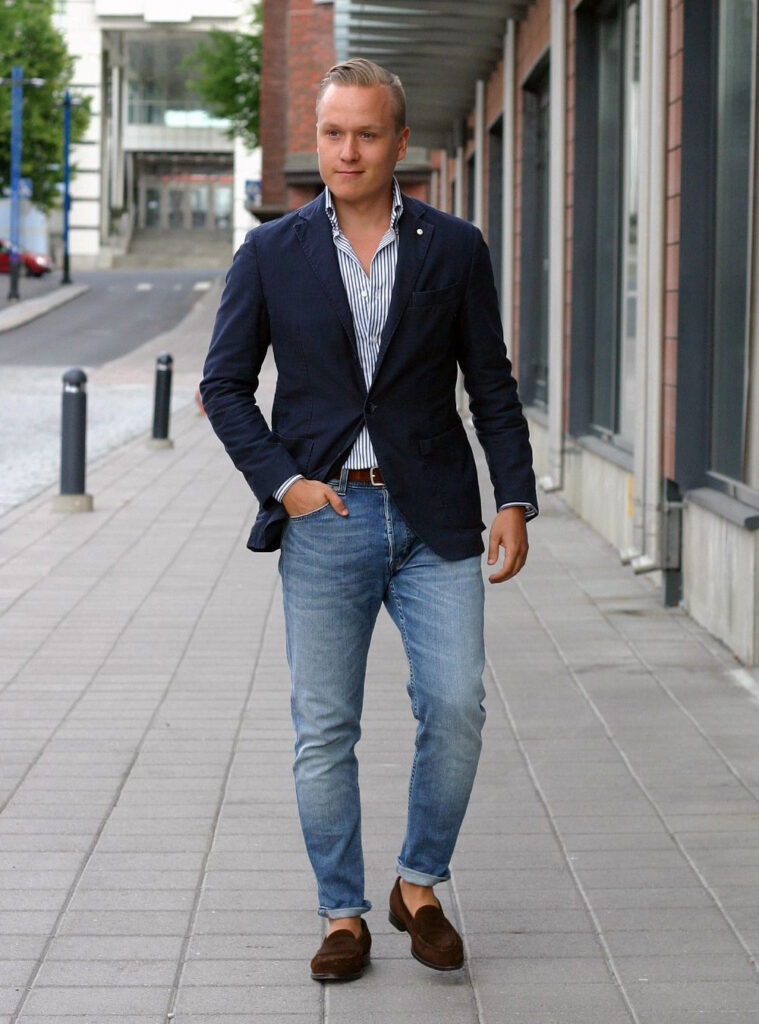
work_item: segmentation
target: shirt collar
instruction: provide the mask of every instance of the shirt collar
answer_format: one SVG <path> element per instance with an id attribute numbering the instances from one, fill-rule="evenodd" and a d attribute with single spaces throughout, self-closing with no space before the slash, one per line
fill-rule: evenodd
<path id="1" fill-rule="evenodd" d="M 403 202 L 400 187 L 398 183 L 397 178 L 393 177 L 392 184 L 392 190 L 393 204 L 391 216 L 390 229 L 395 230 L 399 219 L 403 212 Z M 337 215 L 334 206 L 332 195 L 328 187 L 325 186 L 324 194 L 325 200 L 325 211 L 332 227 L 333 235 L 337 235 L 340 231 Z"/>

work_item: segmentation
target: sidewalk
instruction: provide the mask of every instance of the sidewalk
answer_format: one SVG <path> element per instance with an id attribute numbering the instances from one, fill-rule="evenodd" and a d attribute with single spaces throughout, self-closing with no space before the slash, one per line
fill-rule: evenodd
<path id="1" fill-rule="evenodd" d="M 5 298 L 0 301 L 0 333 L 11 330 L 30 322 L 63 305 L 81 296 L 89 290 L 89 286 L 85 284 L 71 284 L 63 287 L 51 275 L 41 280 L 25 280 L 23 284 L 24 292 L 20 301 L 12 303 Z M 0 278 L 0 288 L 4 280 Z"/>
<path id="2" fill-rule="evenodd" d="M 378 625 L 369 665 L 361 761 L 373 965 L 356 984 L 323 987 L 309 980 L 308 961 L 320 941 L 314 887 L 299 831 L 292 787 L 288 683 L 276 556 L 250 554 L 243 547 L 253 512 L 253 499 L 197 411 L 188 406 L 173 418 L 173 450 L 152 451 L 142 437 L 101 458 L 88 472 L 95 512 L 65 517 L 50 513 L 51 491 L 0 518 L 0 1024 L 348 1024 L 759 1024 L 759 983 L 751 955 L 759 949 L 759 709 L 757 679 L 681 612 L 662 608 L 651 585 L 619 565 L 617 555 L 554 497 L 542 497 L 542 515 L 531 527 L 531 559 L 518 580 L 487 593 L 488 715 L 480 773 L 453 867 L 453 881 L 439 892 L 466 937 L 468 969 L 448 975 L 428 971 L 408 956 L 408 940 L 387 923 L 386 902 L 402 832 L 413 731 L 402 650 L 386 615 Z M 265 369 L 261 388 L 271 394 L 272 369 Z"/>

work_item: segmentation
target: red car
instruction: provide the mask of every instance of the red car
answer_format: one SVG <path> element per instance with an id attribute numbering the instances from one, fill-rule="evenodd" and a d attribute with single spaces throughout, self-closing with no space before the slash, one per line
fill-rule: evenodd
<path id="1" fill-rule="evenodd" d="M 53 268 L 51 260 L 47 256 L 21 251 L 20 256 L 20 267 L 24 268 L 26 276 L 40 277 L 46 273 L 51 272 Z M 10 243 L 5 239 L 0 239 L 0 273 L 9 273 L 10 267 Z"/>

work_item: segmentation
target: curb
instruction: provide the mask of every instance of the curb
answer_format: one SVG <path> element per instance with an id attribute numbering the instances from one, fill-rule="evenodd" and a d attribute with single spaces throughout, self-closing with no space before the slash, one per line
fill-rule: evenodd
<path id="1" fill-rule="evenodd" d="M 82 284 L 62 287 L 58 290 L 39 297 L 22 301 L 16 305 L 0 311 L 0 333 L 17 328 L 80 296 L 90 290 L 90 286 Z"/>

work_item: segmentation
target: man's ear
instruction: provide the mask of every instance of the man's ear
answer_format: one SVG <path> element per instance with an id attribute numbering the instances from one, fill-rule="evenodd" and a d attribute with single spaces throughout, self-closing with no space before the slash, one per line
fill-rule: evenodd
<path id="1" fill-rule="evenodd" d="M 407 151 L 408 141 L 410 134 L 410 129 L 407 125 L 403 130 L 399 138 L 398 153 L 397 160 L 400 161 L 404 159 Z"/>

